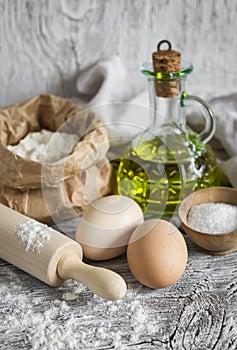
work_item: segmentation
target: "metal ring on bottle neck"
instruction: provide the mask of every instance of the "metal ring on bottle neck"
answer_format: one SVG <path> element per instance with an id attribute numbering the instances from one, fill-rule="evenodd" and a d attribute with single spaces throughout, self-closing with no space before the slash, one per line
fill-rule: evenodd
<path id="1" fill-rule="evenodd" d="M 157 51 L 160 51 L 160 46 L 165 43 L 168 45 L 168 49 L 165 51 L 167 52 L 171 50 L 172 49 L 172 45 L 171 45 L 170 41 L 166 40 L 161 40 L 157 45 Z"/>

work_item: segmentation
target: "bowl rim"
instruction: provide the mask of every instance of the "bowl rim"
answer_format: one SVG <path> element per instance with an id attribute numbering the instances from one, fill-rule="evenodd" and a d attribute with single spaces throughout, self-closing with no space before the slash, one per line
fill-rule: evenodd
<path id="1" fill-rule="evenodd" d="M 181 212 L 183 208 L 188 201 L 192 201 L 193 196 L 201 192 L 208 192 L 215 191 L 218 189 L 219 191 L 234 192 L 237 194 L 237 188 L 226 187 L 222 186 L 215 186 L 217 187 L 213 187 L 201 189 L 191 193 L 183 199 L 179 206 L 178 211 L 178 215 L 182 226 L 196 233 L 197 234 L 209 237 L 221 237 L 225 236 L 225 237 L 229 236 L 233 236 L 237 234 L 237 229 L 233 231 L 220 233 L 208 233 L 200 231 L 198 231 L 187 224 L 187 217 L 192 205 L 189 208 L 185 215 L 185 217 L 181 214 Z M 216 203 L 223 203 L 235 205 L 235 204 L 224 202 L 213 202 Z M 185 230 L 185 231 L 189 236 L 189 234 L 190 233 Z M 212 202 L 205 202 L 208 203 L 214 203 Z M 185 222 L 184 221 L 185 218 Z"/>

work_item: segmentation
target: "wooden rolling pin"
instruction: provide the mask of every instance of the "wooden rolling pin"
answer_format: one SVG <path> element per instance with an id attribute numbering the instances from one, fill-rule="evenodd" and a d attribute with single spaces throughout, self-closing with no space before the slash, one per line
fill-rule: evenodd
<path id="1" fill-rule="evenodd" d="M 61 285 L 68 279 L 75 279 L 85 284 L 94 293 L 103 298 L 110 300 L 116 300 L 122 298 L 126 293 L 126 284 L 122 277 L 113 271 L 107 269 L 90 266 L 82 262 L 82 249 L 79 243 L 45 225 L 44 225 L 1 204 L 0 205 L 0 258 L 14 265 L 42 281 L 52 286 L 57 287 Z"/>

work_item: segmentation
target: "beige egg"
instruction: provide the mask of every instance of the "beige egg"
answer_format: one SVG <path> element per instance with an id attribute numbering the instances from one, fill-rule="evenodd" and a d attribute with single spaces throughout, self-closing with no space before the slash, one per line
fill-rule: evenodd
<path id="1" fill-rule="evenodd" d="M 95 260 L 104 260 L 116 257 L 126 252 L 127 245 L 131 235 L 135 228 L 144 221 L 142 210 L 136 202 L 129 197 L 117 195 L 112 195 L 110 196 L 104 197 L 94 202 L 84 213 L 79 222 L 76 232 L 76 240 L 81 244 L 83 251 L 83 255 L 88 258 Z"/>
<path id="2" fill-rule="evenodd" d="M 142 284 L 151 288 L 164 288 L 169 286 L 176 282 L 182 275 L 186 267 L 188 256 L 187 247 L 184 238 L 178 229 L 172 224 L 167 221 L 154 219 L 146 221 L 137 227 L 133 233 L 130 239 L 127 250 L 127 257 L 129 266 L 132 273 Z"/>

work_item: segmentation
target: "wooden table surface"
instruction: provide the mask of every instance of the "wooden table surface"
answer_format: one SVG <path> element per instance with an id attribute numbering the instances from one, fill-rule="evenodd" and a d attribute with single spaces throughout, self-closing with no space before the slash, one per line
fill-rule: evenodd
<path id="1" fill-rule="evenodd" d="M 125 255 L 110 261 L 96 263 L 96 265 L 108 267 L 121 274 L 127 282 L 128 288 L 128 293 L 122 300 L 114 302 L 108 302 L 92 294 L 86 287 L 74 281 L 61 288 L 57 289 L 48 286 L 0 259 L 0 349 L 131 349 L 214 350 L 237 350 L 237 252 L 224 256 L 210 256 L 205 254 L 185 236 L 189 251 L 189 259 L 185 273 L 177 283 L 167 289 L 153 290 L 143 286 L 130 274 Z M 61 229 L 72 237 L 78 220 L 72 220 L 64 223 Z"/>

